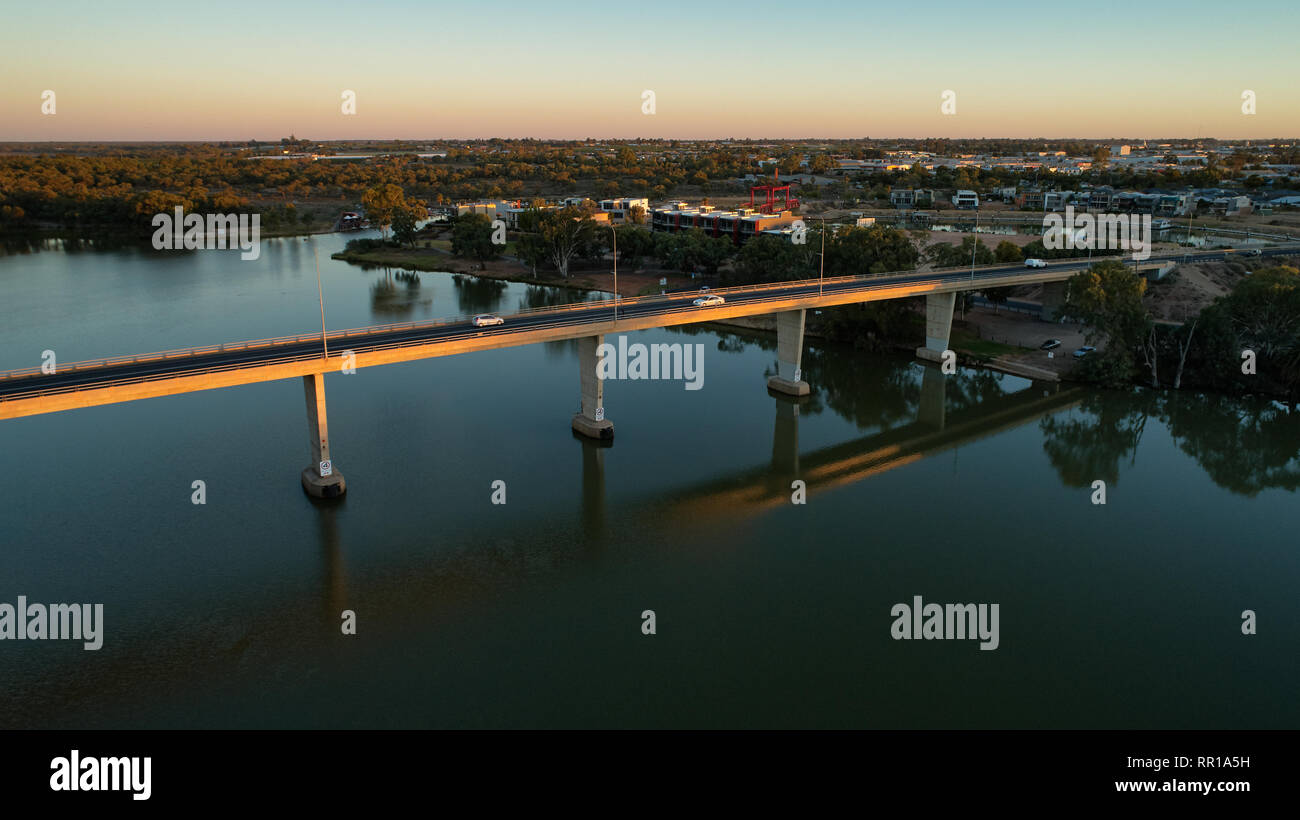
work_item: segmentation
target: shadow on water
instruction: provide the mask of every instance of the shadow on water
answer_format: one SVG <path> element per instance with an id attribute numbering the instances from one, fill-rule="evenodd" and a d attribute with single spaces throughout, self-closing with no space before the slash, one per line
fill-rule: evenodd
<path id="1" fill-rule="evenodd" d="M 424 308 L 426 314 L 433 304 L 433 296 L 422 294 L 420 277 L 418 273 L 403 270 L 395 271 L 385 267 L 381 277 L 371 285 L 370 291 L 372 315 L 387 319 L 412 317 L 417 308 Z"/>
<path id="2" fill-rule="evenodd" d="M 1129 391 L 1092 391 L 1076 413 L 1047 417 L 1040 421 L 1044 449 L 1065 486 L 1086 488 L 1095 478 L 1117 484 L 1124 461 L 1133 466 L 1149 419 L 1164 425 L 1180 450 L 1195 460 L 1216 485 L 1237 494 L 1252 497 L 1267 489 L 1300 490 L 1300 423 L 1295 410 L 1278 402 L 1259 398 L 1168 391 L 1158 392 L 1140 388 Z"/>
<path id="3" fill-rule="evenodd" d="M 452 280 L 460 314 L 466 315 L 497 311 L 508 285 L 505 281 L 462 275 L 453 275 Z"/>

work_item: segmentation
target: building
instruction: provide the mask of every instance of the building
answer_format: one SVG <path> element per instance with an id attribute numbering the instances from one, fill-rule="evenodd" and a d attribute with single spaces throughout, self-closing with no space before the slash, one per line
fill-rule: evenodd
<path id="1" fill-rule="evenodd" d="M 721 211 L 707 205 L 691 207 L 684 202 L 677 202 L 665 207 L 654 209 L 651 215 L 651 230 L 657 232 L 673 232 L 686 231 L 697 228 L 714 237 L 727 237 L 737 245 L 758 234 L 790 228 L 799 219 L 791 210 L 783 210 L 778 213 L 766 214 L 752 208 L 741 208 L 734 211 Z"/>
<path id="2" fill-rule="evenodd" d="M 902 189 L 896 188 L 891 190 L 890 201 L 893 206 L 900 208 L 928 207 L 933 204 L 934 192 L 928 189 Z"/>
<path id="3" fill-rule="evenodd" d="M 482 214 L 493 220 L 499 218 L 506 220 L 507 211 L 521 208 L 519 201 L 480 201 L 480 202 L 461 204 L 457 205 L 457 216 L 462 216 L 468 214 Z"/>
<path id="4" fill-rule="evenodd" d="M 632 221 L 632 211 L 634 207 L 640 207 L 643 216 L 648 216 L 650 212 L 648 198 L 619 198 L 617 199 L 604 199 L 599 201 L 598 205 L 600 212 L 606 214 L 609 221 L 614 224 L 622 224 Z"/>
<path id="5" fill-rule="evenodd" d="M 1111 207 L 1114 194 L 1114 190 L 1109 187 L 1100 187 L 1091 190 L 1088 194 L 1087 199 L 1087 208 L 1089 212 L 1103 212 L 1108 211 Z"/>
<path id="6" fill-rule="evenodd" d="M 1228 216 L 1250 214 L 1253 209 L 1253 204 L 1249 196 L 1226 196 L 1215 198 L 1210 205 L 1213 213 Z"/>
<path id="7" fill-rule="evenodd" d="M 1194 197 L 1190 194 L 1160 194 L 1157 198 L 1155 214 L 1162 216 L 1181 216 L 1191 214 L 1195 207 Z"/>
<path id="8" fill-rule="evenodd" d="M 954 194 L 951 200 L 954 207 L 961 209 L 974 209 L 979 207 L 979 198 L 976 192 L 968 190 L 958 190 Z"/>

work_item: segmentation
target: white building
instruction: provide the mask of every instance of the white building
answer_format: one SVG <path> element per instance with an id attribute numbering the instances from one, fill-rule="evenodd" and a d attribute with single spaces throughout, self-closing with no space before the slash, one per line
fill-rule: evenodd
<path id="1" fill-rule="evenodd" d="M 969 190 L 958 190 L 953 196 L 951 200 L 954 207 L 965 209 L 979 208 L 979 198 L 976 192 Z"/>

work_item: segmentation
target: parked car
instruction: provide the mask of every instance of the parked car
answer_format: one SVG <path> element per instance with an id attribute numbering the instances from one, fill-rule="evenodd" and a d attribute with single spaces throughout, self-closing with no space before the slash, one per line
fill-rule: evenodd
<path id="1" fill-rule="evenodd" d="M 1047 264 L 1044 259 L 1032 258 L 1028 258 L 1023 261 L 1026 268 L 1045 268 Z"/>
<path id="2" fill-rule="evenodd" d="M 720 305 L 725 303 L 725 300 L 722 296 L 715 294 L 707 296 L 701 297 L 694 300 L 693 304 L 698 307 L 703 307 Z"/>
<path id="3" fill-rule="evenodd" d="M 1083 346 L 1073 351 L 1073 356 L 1076 358 L 1082 358 L 1095 351 L 1095 347 L 1089 346 Z"/>
<path id="4" fill-rule="evenodd" d="M 476 327 L 484 327 L 504 324 L 504 320 L 501 318 L 492 314 L 475 315 L 472 319 L 472 324 Z"/>
<path id="5" fill-rule="evenodd" d="M 1061 346 L 1061 341 L 1058 339 L 1049 339 L 1040 345 L 1041 350 L 1052 350 Z"/>

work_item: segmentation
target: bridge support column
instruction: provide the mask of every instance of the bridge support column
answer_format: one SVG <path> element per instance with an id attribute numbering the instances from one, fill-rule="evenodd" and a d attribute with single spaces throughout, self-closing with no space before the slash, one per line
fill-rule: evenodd
<path id="1" fill-rule="evenodd" d="M 1067 283 L 1063 281 L 1043 283 L 1043 289 L 1040 318 L 1045 321 L 1054 322 L 1057 318 L 1057 311 L 1064 305 L 1066 297 Z"/>
<path id="2" fill-rule="evenodd" d="M 303 377 L 306 402 L 312 463 L 301 472 L 301 484 L 307 493 L 315 497 L 328 498 L 341 496 L 347 488 L 343 475 L 332 465 L 328 440 L 326 405 L 323 374 L 312 374 Z"/>
<path id="3" fill-rule="evenodd" d="M 598 350 L 603 341 L 603 335 L 583 337 L 578 340 L 580 367 L 581 411 L 573 416 L 572 427 L 575 432 L 590 438 L 600 440 L 613 440 L 613 423 L 605 418 L 603 404 L 603 380 L 599 377 L 597 369 L 599 363 Z"/>
<path id="4" fill-rule="evenodd" d="M 917 357 L 925 360 L 937 362 L 942 361 L 942 354 L 949 349 L 949 341 L 956 297 L 956 293 L 927 294 L 926 299 L 926 345 L 916 350 Z"/>
<path id="5" fill-rule="evenodd" d="M 810 394 L 810 387 L 802 378 L 801 361 L 805 321 L 805 309 L 777 313 L 777 334 L 778 374 L 768 379 L 768 388 L 776 392 L 794 396 L 806 396 Z"/>

